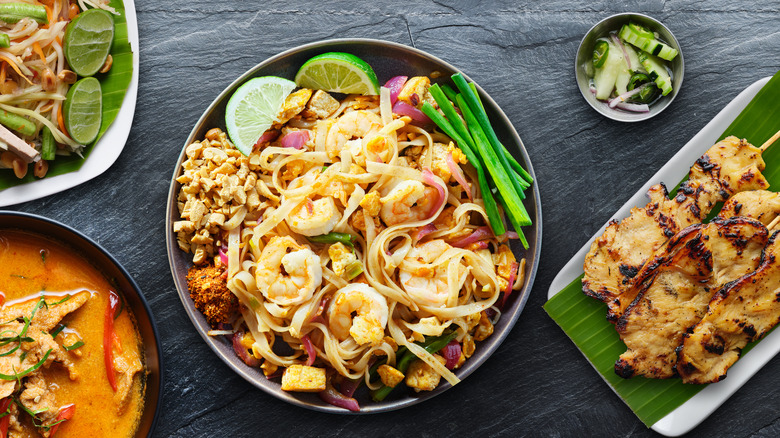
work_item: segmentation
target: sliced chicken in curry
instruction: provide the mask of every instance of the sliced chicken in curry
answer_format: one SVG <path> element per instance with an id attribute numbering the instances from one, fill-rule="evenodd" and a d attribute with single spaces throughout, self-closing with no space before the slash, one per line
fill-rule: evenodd
<path id="1" fill-rule="evenodd" d="M 764 225 L 755 220 L 737 217 L 725 220 L 717 219 L 708 224 L 696 224 L 686 228 L 671 238 L 666 245 L 658 250 L 636 276 L 636 280 L 624 295 L 633 299 L 616 324 L 616 329 L 628 348 L 620 357 L 615 366 L 616 373 L 625 378 L 637 375 L 653 378 L 669 378 L 676 374 L 675 366 L 677 358 L 675 350 L 680 344 L 684 332 L 695 325 L 702 318 L 713 295 L 720 287 L 756 269 L 760 260 L 761 252 L 768 240 L 768 231 Z"/>

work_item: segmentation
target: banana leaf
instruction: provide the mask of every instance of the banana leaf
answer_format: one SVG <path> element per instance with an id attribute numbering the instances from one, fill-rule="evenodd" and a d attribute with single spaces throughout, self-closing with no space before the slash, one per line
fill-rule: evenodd
<path id="1" fill-rule="evenodd" d="M 131 80 L 133 65 L 133 55 L 128 38 L 128 33 L 124 7 L 122 0 L 111 0 L 110 5 L 116 9 L 119 15 L 114 15 L 115 29 L 111 52 L 113 63 L 110 71 L 104 74 L 96 74 L 101 84 L 103 100 L 102 105 L 102 119 L 101 128 L 95 141 L 83 150 L 83 158 L 77 155 L 65 156 L 57 156 L 54 160 L 49 162 L 47 177 L 78 171 L 97 143 L 114 120 L 118 113 Z M 0 190 L 36 180 L 31 171 L 22 179 L 17 179 L 12 171 L 2 169 L 0 173 Z"/>
<path id="2" fill-rule="evenodd" d="M 544 309 L 572 340 L 603 378 L 634 412 L 641 421 L 649 427 L 674 410 L 707 386 L 705 385 L 685 385 L 678 379 L 656 380 L 639 377 L 624 379 L 614 373 L 615 360 L 627 349 L 614 328 L 606 319 L 606 305 L 582 294 L 581 276 L 545 303 Z M 722 134 L 720 139 L 732 135 L 746 139 L 757 147 L 780 130 L 780 72 L 778 72 L 757 94 L 744 110 Z M 763 173 L 772 187 L 780 187 L 780 147 L 775 146 L 762 154 L 767 166 Z M 755 343 L 742 350 L 744 355 Z"/>

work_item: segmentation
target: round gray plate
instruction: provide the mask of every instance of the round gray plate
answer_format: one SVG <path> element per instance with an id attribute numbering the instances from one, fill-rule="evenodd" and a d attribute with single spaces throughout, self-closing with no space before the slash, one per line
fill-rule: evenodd
<path id="1" fill-rule="evenodd" d="M 285 392 L 280 389 L 279 379 L 267 380 L 260 369 L 247 366 L 234 353 L 231 343 L 224 337 L 211 337 L 206 334 L 210 328 L 204 317 L 195 307 L 188 293 L 186 274 L 191 265 L 192 255 L 181 251 L 178 247 L 172 225 L 179 217 L 176 198 L 180 186 L 175 180 L 181 173 L 181 165 L 185 158 L 184 148 L 194 141 L 203 139 L 207 130 L 217 126 L 225 130 L 224 111 L 228 100 L 237 87 L 253 77 L 273 75 L 292 80 L 302 64 L 311 57 L 325 52 L 338 51 L 351 53 L 361 58 L 373 67 L 381 84 L 396 75 L 414 76 L 429 75 L 435 70 L 442 74 L 436 82 L 443 83 L 449 82 L 449 77 L 458 71 L 455 67 L 425 52 L 396 43 L 369 39 L 337 39 L 308 44 L 284 52 L 262 62 L 241 76 L 223 91 L 205 111 L 182 146 L 182 151 L 174 168 L 169 192 L 166 220 L 166 237 L 169 262 L 176 287 L 187 314 L 204 340 L 219 357 L 244 379 L 269 394 L 293 404 L 320 411 L 347 414 L 352 412 L 325 403 L 315 394 Z M 538 182 L 535 182 L 524 203 L 534 224 L 523 229 L 529 244 L 529 249 L 524 251 L 519 244 L 512 245 L 518 260 L 524 256 L 527 261 L 525 286 L 511 296 L 492 337 L 478 344 L 475 354 L 455 373 L 461 380 L 469 375 L 493 353 L 510 332 L 529 296 L 538 266 L 541 247 L 542 221 Z M 487 94 L 477 86 L 489 117 L 500 140 L 536 180 L 535 175 L 523 143 L 507 117 Z M 431 398 L 450 388 L 450 384 L 445 381 L 434 391 L 415 394 L 400 387 L 383 402 L 377 403 L 371 400 L 364 386 L 355 395 L 361 407 L 360 413 L 377 413 L 402 408 Z"/>

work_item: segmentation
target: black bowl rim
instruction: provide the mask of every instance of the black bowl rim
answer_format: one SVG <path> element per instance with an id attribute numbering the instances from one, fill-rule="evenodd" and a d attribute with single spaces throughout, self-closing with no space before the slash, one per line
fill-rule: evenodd
<path id="1" fill-rule="evenodd" d="M 159 388 L 152 421 L 148 432 L 147 437 L 152 437 L 158 421 L 163 399 L 164 379 L 164 369 L 160 338 L 156 322 L 146 299 L 140 288 L 134 279 L 118 260 L 94 240 L 72 227 L 57 221 L 40 215 L 23 212 L 0 210 L 0 217 L 15 217 L 42 222 L 53 226 L 71 234 L 100 252 L 118 269 L 132 287 L 140 300 L 149 319 L 154 337 L 154 347 L 157 351 L 159 376 Z M 25 229 L 22 227 L 18 227 L 15 226 L 11 228 Z M 58 236 L 51 236 L 57 239 Z M 144 409 L 148 406 L 145 404 Z M 127 292 L 122 291 L 123 294 Z"/>
<path id="2" fill-rule="evenodd" d="M 183 284 L 176 274 L 176 253 L 186 254 L 178 248 L 175 235 L 172 231 L 173 215 L 177 217 L 176 200 L 179 185 L 175 179 L 180 173 L 186 147 L 193 142 L 199 129 L 221 102 L 241 84 L 253 77 L 263 68 L 297 52 L 353 44 L 371 45 L 409 52 L 455 72 L 462 72 L 446 61 L 419 49 L 395 42 L 369 38 L 342 38 L 317 41 L 294 47 L 267 58 L 242 74 L 225 88 L 211 103 L 195 124 L 183 146 L 172 175 L 169 191 L 166 219 L 166 242 L 171 272 L 182 304 L 196 330 L 216 355 L 235 372 L 252 385 L 277 398 L 298 406 L 322 412 L 350 415 L 386 412 L 413 405 L 442 393 L 453 386 L 444 381 L 433 391 L 415 397 L 409 396 L 388 402 L 364 406 L 356 413 L 320 402 L 318 398 L 313 402 L 298 398 L 302 393 L 289 393 L 272 386 L 279 385 L 263 378 L 257 378 L 251 373 L 252 369 L 247 366 L 234 355 L 228 356 L 220 350 L 216 339 L 207 335 L 209 328 L 203 316 L 193 306 L 185 280 Z M 485 341 L 475 355 L 458 371 L 458 377 L 463 380 L 480 366 L 498 349 L 514 326 L 530 295 L 540 261 L 542 238 L 542 214 L 538 180 L 525 147 L 512 123 L 500 107 L 480 85 L 462 73 L 466 80 L 474 82 L 483 100 L 483 104 L 501 118 L 500 123 L 504 124 L 522 157 L 527 170 L 534 180 L 533 189 L 536 212 L 533 223 L 536 233 L 535 250 L 525 284 L 508 312 L 502 312 L 502 319 L 508 316 L 510 321 Z"/>

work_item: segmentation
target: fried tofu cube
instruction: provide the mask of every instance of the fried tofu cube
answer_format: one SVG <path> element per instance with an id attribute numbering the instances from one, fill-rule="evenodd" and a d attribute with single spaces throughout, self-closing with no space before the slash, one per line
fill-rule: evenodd
<path id="1" fill-rule="evenodd" d="M 288 95 L 277 118 L 278 123 L 281 124 L 287 123 L 291 119 L 303 111 L 312 95 L 312 89 L 303 88 Z"/>
<path id="2" fill-rule="evenodd" d="M 431 391 L 437 387 L 440 381 L 441 376 L 429 365 L 420 359 L 417 359 L 410 365 L 406 375 L 405 384 L 412 388 L 417 392 L 424 391 Z M 441 355 L 433 355 L 440 363 L 445 364 L 446 360 Z"/>
<path id="3" fill-rule="evenodd" d="M 385 364 L 380 366 L 377 371 L 383 384 L 389 387 L 394 387 L 403 381 L 405 376 L 402 372 L 395 368 L 391 366 Z"/>
<path id="4" fill-rule="evenodd" d="M 324 368 L 315 367 L 303 365 L 292 365 L 286 368 L 282 376 L 282 384 L 281 389 L 285 391 L 302 392 L 320 392 L 326 390 L 326 372 Z"/>
<path id="5" fill-rule="evenodd" d="M 340 103 L 328 93 L 322 90 L 317 90 L 311 98 L 302 114 L 305 117 L 323 119 L 334 113 L 339 108 Z"/>

